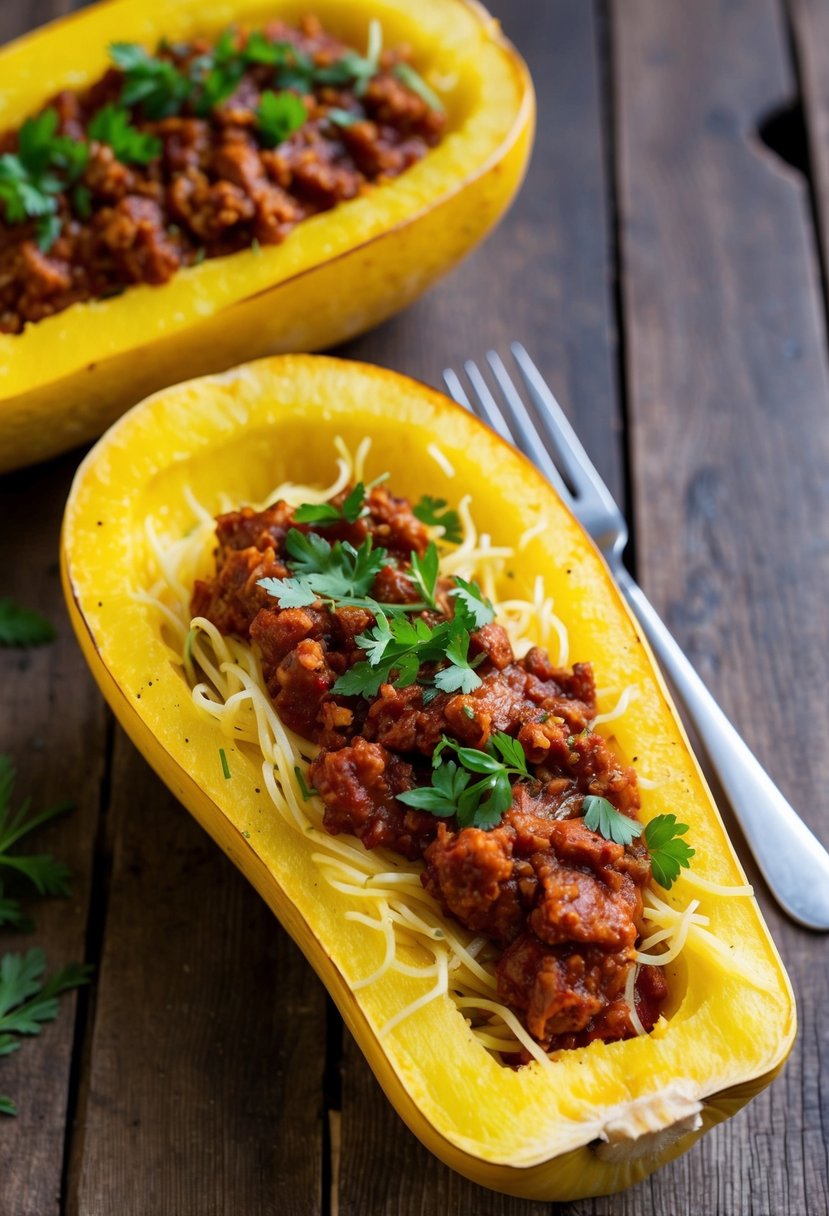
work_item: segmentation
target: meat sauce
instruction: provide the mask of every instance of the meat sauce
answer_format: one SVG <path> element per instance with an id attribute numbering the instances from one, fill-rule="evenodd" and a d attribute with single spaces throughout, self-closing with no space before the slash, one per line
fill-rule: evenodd
<path id="1" fill-rule="evenodd" d="M 285 542 L 289 529 L 315 530 L 294 521 L 292 508 L 280 501 L 260 514 L 248 508 L 218 517 L 215 577 L 195 584 L 191 608 L 222 631 L 248 639 L 260 647 L 266 684 L 280 717 L 291 729 L 322 746 L 309 775 L 324 805 L 324 825 L 329 832 L 355 835 L 367 849 L 382 847 L 424 864 L 421 880 L 448 916 L 495 944 L 498 996 L 517 1013 L 532 1036 L 548 1050 L 634 1035 L 624 992 L 642 929 L 642 893 L 651 876 L 648 851 L 638 839 L 625 848 L 586 828 L 581 808 L 586 795 L 602 795 L 622 814 L 636 819 L 639 798 L 635 771 L 618 759 L 606 740 L 589 728 L 597 710 L 593 674 L 588 662 L 557 669 L 539 646 L 517 660 L 505 630 L 494 621 L 471 633 L 470 655 L 479 659 L 480 684 L 470 693 L 427 692 L 419 682 L 400 688 L 386 682 L 373 697 L 339 695 L 333 689 L 337 678 L 366 656 L 355 640 L 375 619 L 363 606 L 282 608 L 258 580 L 289 576 Z M 404 805 L 397 796 L 431 782 L 431 756 L 443 736 L 480 750 L 497 730 L 522 744 L 531 778 L 513 784 L 511 805 L 493 829 L 465 826 Z M 423 556 L 430 537 L 408 504 L 380 485 L 369 492 L 363 517 L 320 529 L 321 535 L 360 546 L 369 535 L 389 556 L 374 580 L 373 598 L 386 603 L 416 602 L 418 595 L 409 576 L 411 555 Z M 667 991 L 661 968 L 641 966 L 635 988 L 636 1013 L 646 1030 L 654 1026 Z M 331 502 L 341 507 L 346 491 Z"/>
<path id="2" fill-rule="evenodd" d="M 54 135 L 89 146 L 82 176 L 55 195 L 54 185 L 44 187 L 56 203 L 53 238 L 44 243 L 35 218 L 14 221 L 2 187 L 5 173 L 16 174 L 21 132 L 13 130 L 0 135 L 0 332 L 19 334 L 25 325 L 66 309 L 73 303 L 115 295 L 134 284 L 166 284 L 181 267 L 250 247 L 280 243 L 301 219 L 327 209 L 405 171 L 441 139 L 445 114 L 408 85 L 396 69 L 409 67 L 406 47 L 382 52 L 373 75 L 338 84 L 318 82 L 317 77 L 355 52 L 328 33 L 314 17 L 305 17 L 297 29 L 277 20 L 255 34 L 275 46 L 294 46 L 316 73 L 288 88 L 301 98 L 307 115 L 299 128 L 280 142 L 264 141 L 257 123 L 263 94 L 280 87 L 275 67 L 249 62 L 229 96 L 208 110 L 185 99 L 174 113 L 152 119 L 141 101 L 123 107 L 125 72 L 113 68 L 83 93 L 64 89 L 46 105 L 58 116 Z M 157 140 L 158 153 L 146 163 L 124 163 L 106 141 L 89 137 L 89 126 L 106 106 L 121 106 L 138 132 Z M 170 65 L 185 79 L 216 46 L 200 39 L 158 48 L 156 62 Z M 234 49 L 244 48 L 250 34 L 233 33 Z"/>

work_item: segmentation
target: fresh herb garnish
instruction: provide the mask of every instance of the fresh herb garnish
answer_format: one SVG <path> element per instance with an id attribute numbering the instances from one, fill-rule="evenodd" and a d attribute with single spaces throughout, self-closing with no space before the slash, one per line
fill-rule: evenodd
<path id="1" fill-rule="evenodd" d="M 45 959 L 42 950 L 34 948 L 23 954 L 7 953 L 0 960 L 0 1056 L 11 1054 L 20 1048 L 19 1036 L 37 1036 L 45 1022 L 54 1020 L 58 1012 L 60 995 L 89 981 L 92 971 L 91 966 L 71 963 L 44 981 Z M 16 1105 L 7 1097 L 0 1097 L 0 1114 L 16 1115 Z"/>
<path id="2" fill-rule="evenodd" d="M 370 22 L 366 55 L 362 56 L 355 51 L 348 51 L 339 59 L 328 65 L 314 69 L 313 76 L 315 84 L 336 86 L 340 87 L 350 85 L 356 97 L 363 96 L 371 79 L 379 71 L 379 60 L 382 49 L 382 25 L 375 19 Z"/>
<path id="3" fill-rule="evenodd" d="M 295 521 L 301 523 L 309 523 L 321 526 L 331 523 L 338 523 L 342 522 L 355 523 L 359 517 L 365 513 L 366 490 L 363 482 L 358 482 L 345 499 L 341 510 L 329 502 L 314 504 L 302 503 L 294 512 Z"/>
<path id="4" fill-rule="evenodd" d="M 429 526 L 440 527 L 444 529 L 443 540 L 453 544 L 459 544 L 464 537 L 458 512 L 448 507 L 446 499 L 424 496 L 413 508 L 414 515 L 422 522 Z"/>
<path id="5" fill-rule="evenodd" d="M 223 775 L 225 779 L 230 779 L 232 775 L 229 766 L 225 750 L 224 748 L 219 748 L 219 753 Z"/>
<path id="6" fill-rule="evenodd" d="M 440 113 L 444 110 L 441 100 L 434 91 L 409 63 L 401 62 L 394 66 L 393 73 L 407 88 L 421 98 L 428 107 Z"/>
<path id="7" fill-rule="evenodd" d="M 299 786 L 303 801 L 308 801 L 312 796 L 317 794 L 317 790 L 313 787 L 309 787 L 306 782 L 305 777 L 299 766 L 294 766 L 294 772 Z"/>
<path id="8" fill-rule="evenodd" d="M 418 589 L 427 605 L 434 610 L 436 606 L 435 598 L 439 568 L 439 556 L 435 544 L 430 542 L 421 558 L 415 551 L 411 551 L 409 577 Z"/>
<path id="9" fill-rule="evenodd" d="M 626 846 L 639 836 L 643 836 L 650 855 L 653 875 L 656 882 L 665 889 L 669 889 L 679 876 L 681 867 L 688 868 L 696 851 L 679 838 L 689 831 L 688 825 L 677 823 L 675 814 L 664 814 L 657 816 L 644 826 L 617 811 L 606 798 L 595 796 L 586 796 L 583 803 L 583 810 L 585 826 L 617 844 Z"/>
<path id="10" fill-rule="evenodd" d="M 348 542 L 337 541 L 332 545 L 322 537 L 312 532 L 305 534 L 296 529 L 290 529 L 284 541 L 293 577 L 285 579 L 263 579 L 258 582 L 285 607 L 307 606 L 318 600 L 351 603 L 367 596 L 378 573 L 388 561 L 388 552 L 381 547 L 374 550 L 371 535 L 356 549 Z"/>
<path id="11" fill-rule="evenodd" d="M 0 755 L 0 866 L 13 870 L 25 876 L 40 894 L 67 897 L 70 893 L 68 868 L 48 854 L 21 855 L 10 852 L 14 845 L 32 831 L 71 808 L 70 804 L 64 803 L 30 816 L 31 799 L 26 798 L 15 813 L 11 809 L 11 799 L 16 771 L 8 755 Z M 0 923 L 20 923 L 22 914 L 16 901 L 5 898 L 0 903 Z"/>
<path id="12" fill-rule="evenodd" d="M 199 116 L 205 117 L 217 106 L 234 93 L 244 74 L 246 66 L 245 54 L 237 49 L 235 33 L 225 29 L 211 51 L 193 61 L 190 66 L 190 77 L 193 87 L 193 108 Z"/>
<path id="13" fill-rule="evenodd" d="M 126 164 L 132 163 L 145 165 L 160 155 L 163 148 L 161 139 L 150 133 L 144 132 L 133 126 L 127 111 L 113 104 L 108 104 L 96 113 L 89 124 L 87 130 L 89 137 L 110 146 L 117 159 Z"/>
<path id="14" fill-rule="evenodd" d="M 643 831 L 642 825 L 622 814 L 606 799 L 599 796 L 589 795 L 584 798 L 582 808 L 585 826 L 592 831 L 596 832 L 608 840 L 623 846 L 631 844 Z"/>
<path id="15" fill-rule="evenodd" d="M 292 134 L 303 126 L 307 118 L 307 111 L 301 98 L 291 91 L 284 90 L 278 93 L 267 89 L 261 96 L 259 105 L 256 111 L 257 126 L 261 142 L 267 147 L 275 147 L 289 138 Z"/>
<path id="16" fill-rule="evenodd" d="M 455 586 L 449 593 L 461 602 L 473 620 L 476 629 L 482 628 L 493 621 L 495 616 L 495 610 L 490 600 L 485 597 L 476 583 L 470 583 L 458 576 L 454 578 Z"/>
<path id="17" fill-rule="evenodd" d="M 432 784 L 399 794 L 397 799 L 406 805 L 443 817 L 455 816 L 460 827 L 475 827 L 488 830 L 496 826 L 512 803 L 512 778 L 529 777 L 525 754 L 518 740 L 502 732 L 496 732 L 491 737 L 484 751 L 463 746 L 444 735 L 433 754 Z M 455 753 L 458 761 L 441 759 L 447 748 Z M 481 779 L 473 782 L 474 775 L 479 775 Z"/>
<path id="18" fill-rule="evenodd" d="M 675 814 L 662 814 L 651 820 L 645 827 L 644 835 L 651 859 L 653 878 L 661 886 L 668 890 L 679 876 L 681 867 L 690 868 L 690 861 L 696 851 L 679 838 L 689 831 L 689 825 L 677 823 Z"/>
<path id="19" fill-rule="evenodd" d="M 19 131 L 17 152 L 0 155 L 0 197 L 8 223 L 18 223 L 35 218 L 37 242 L 46 253 L 60 232 L 61 224 L 56 196 L 80 177 L 88 161 L 88 148 L 86 144 L 57 134 L 59 119 L 55 107 L 49 107 L 39 115 L 24 122 Z"/>
<path id="20" fill-rule="evenodd" d="M 148 118 L 157 120 L 177 114 L 190 96 L 193 89 L 193 82 L 180 73 L 173 62 L 151 55 L 141 45 L 130 43 L 115 43 L 110 46 L 110 57 L 125 76 L 119 100 L 122 106 L 140 106 Z"/>
<path id="21" fill-rule="evenodd" d="M 1 598 L 0 603 L 0 647 L 24 647 L 41 645 L 52 641 L 56 635 L 53 625 L 45 618 L 38 613 L 20 605 L 10 598 Z"/>
<path id="22" fill-rule="evenodd" d="M 325 116 L 328 121 L 342 128 L 348 128 L 359 122 L 364 121 L 364 115 L 359 114 L 339 107 L 330 107 Z"/>

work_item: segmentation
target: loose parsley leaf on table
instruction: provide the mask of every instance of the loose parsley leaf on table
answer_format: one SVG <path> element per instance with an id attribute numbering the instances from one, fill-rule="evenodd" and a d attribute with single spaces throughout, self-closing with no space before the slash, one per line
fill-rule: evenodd
<path id="1" fill-rule="evenodd" d="M 475 827 L 488 830 L 496 826 L 512 802 L 512 778 L 528 777 L 526 758 L 520 743 L 502 732 L 495 732 L 484 750 L 465 747 L 444 735 L 433 754 L 432 786 L 423 786 L 397 795 L 398 800 L 406 805 L 443 817 L 455 816 L 460 827 Z M 457 760 L 445 760 L 441 757 L 448 749 L 455 753 Z M 481 779 L 473 782 L 473 775 L 479 775 Z"/>
<path id="2" fill-rule="evenodd" d="M 1 598 L 0 603 L 0 647 L 24 647 L 41 645 L 52 641 L 56 635 L 53 625 L 45 618 L 35 611 L 25 608 L 9 598 Z"/>
<path id="3" fill-rule="evenodd" d="M 617 844 L 628 845 L 639 836 L 643 836 L 650 855 L 653 875 L 656 882 L 665 889 L 669 889 L 679 876 L 681 867 L 690 868 L 690 859 L 696 851 L 679 838 L 689 831 L 688 825 L 678 823 L 675 814 L 664 814 L 657 816 L 644 826 L 618 812 L 607 799 L 595 795 L 584 798 L 583 809 L 585 826 Z"/>
<path id="4" fill-rule="evenodd" d="M 413 508 L 413 512 L 416 518 L 429 526 L 441 526 L 444 530 L 443 539 L 449 543 L 458 544 L 462 541 L 463 536 L 459 514 L 453 509 L 449 508 L 446 499 L 424 496 Z"/>
<path id="5" fill-rule="evenodd" d="M 47 854 L 20 855 L 9 852 L 20 839 L 35 829 L 71 808 L 70 804 L 62 804 L 29 816 L 31 800 L 26 798 L 15 813 L 11 808 L 11 797 L 15 775 L 14 767 L 8 755 L 0 755 L 0 868 L 6 867 L 24 875 L 35 887 L 40 894 L 66 896 L 70 895 L 68 867 Z M 4 897 L 0 902 L 0 922 L 21 925 L 24 920 L 18 902 Z"/>
<path id="6" fill-rule="evenodd" d="M 7 953 L 0 960 L 0 1056 L 12 1054 L 20 1048 L 19 1037 L 38 1035 L 44 1023 L 55 1019 L 58 1012 L 60 995 L 89 981 L 93 968 L 72 962 L 44 981 L 45 959 L 41 949 L 34 948 L 23 954 Z M 16 1105 L 7 1097 L 0 1097 L 0 1114 L 16 1115 Z"/>

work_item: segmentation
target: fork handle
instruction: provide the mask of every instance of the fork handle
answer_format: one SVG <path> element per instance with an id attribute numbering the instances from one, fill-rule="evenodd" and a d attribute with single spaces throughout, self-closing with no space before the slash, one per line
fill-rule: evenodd
<path id="1" fill-rule="evenodd" d="M 781 906 L 797 922 L 814 930 L 829 930 L 829 854 L 785 798 L 727 718 L 639 586 L 620 564 L 614 571 L 618 583 L 627 598 L 711 762 L 749 846 L 770 889 Z"/>

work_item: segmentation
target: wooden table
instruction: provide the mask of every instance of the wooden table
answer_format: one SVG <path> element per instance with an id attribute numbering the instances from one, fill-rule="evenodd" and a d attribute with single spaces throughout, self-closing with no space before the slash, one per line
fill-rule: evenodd
<path id="1" fill-rule="evenodd" d="M 490 242 L 413 309 L 342 351 L 440 384 L 441 368 L 521 337 L 570 411 L 598 466 L 630 511 L 637 575 L 714 691 L 808 823 L 829 841 L 826 745 L 829 726 L 829 366 L 826 341 L 826 252 L 829 247 L 829 3 L 825 0 L 500 0 L 492 6 L 529 62 L 538 88 L 540 124 L 532 169 L 518 202 Z M 57 1022 L 0 1066 L 0 1089 L 17 1097 L 21 1113 L 0 1123 L 1 1216 L 85 1216 L 430 1215 L 539 1216 L 553 1209 L 483 1191 L 450 1172 L 421 1148 L 392 1111 L 311 970 L 260 900 L 170 795 L 110 719 L 70 633 L 59 590 L 57 552 L 61 508 L 79 455 L 75 454 L 2 480 L 0 590 L 46 612 L 59 626 L 59 641 L 41 650 L 0 654 L 0 748 L 15 756 L 23 792 L 41 806 L 71 795 L 77 811 L 41 833 L 39 845 L 68 860 L 76 877 L 71 901 L 36 901 L 37 937 L 52 963 L 84 957 L 98 968 L 92 989 L 68 1000 Z M 733 1120 L 711 1132 L 691 1153 L 625 1195 L 561 1207 L 559 1213 L 819 1215 L 828 1211 L 829 1041 L 827 943 L 780 916 L 742 851 L 798 995 L 801 1033 L 783 1076 Z M 72 7 L 72 0 L 1 0 L 0 41 Z M 795 168 L 764 146 L 757 127 L 786 105 L 792 108 L 765 128 Z"/>

